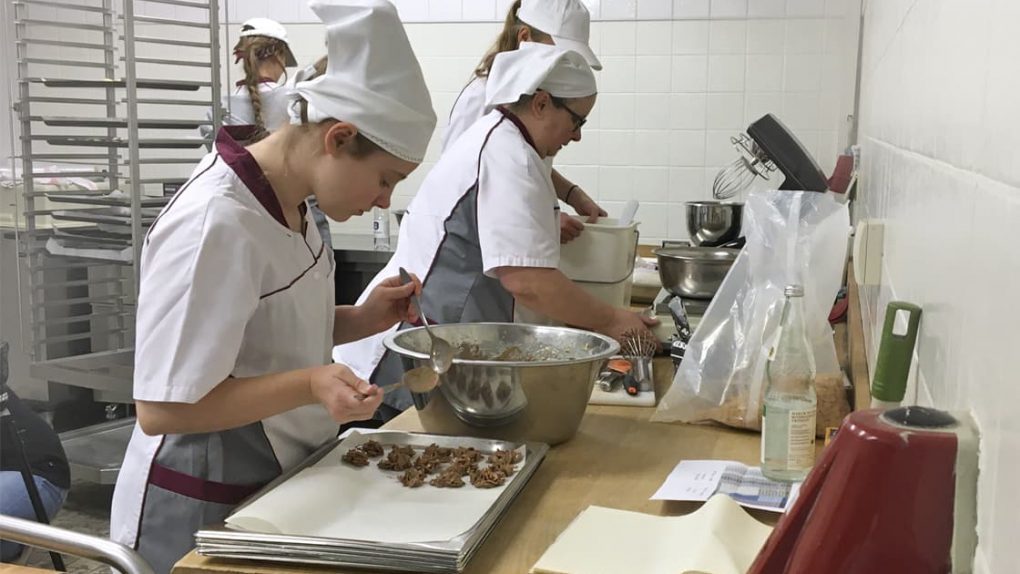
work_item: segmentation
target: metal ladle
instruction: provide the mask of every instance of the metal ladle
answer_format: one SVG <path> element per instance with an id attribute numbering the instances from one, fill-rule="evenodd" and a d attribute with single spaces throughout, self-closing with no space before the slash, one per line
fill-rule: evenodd
<path id="1" fill-rule="evenodd" d="M 432 370 L 439 375 L 446 373 L 452 365 L 452 363 L 455 353 L 454 349 L 450 343 L 434 334 L 430 328 L 421 304 L 420 299 L 417 294 L 412 294 L 413 301 L 418 310 L 423 325 L 431 341 L 430 357 Z M 406 284 L 412 281 L 410 275 L 402 266 L 399 271 L 402 282 Z"/>

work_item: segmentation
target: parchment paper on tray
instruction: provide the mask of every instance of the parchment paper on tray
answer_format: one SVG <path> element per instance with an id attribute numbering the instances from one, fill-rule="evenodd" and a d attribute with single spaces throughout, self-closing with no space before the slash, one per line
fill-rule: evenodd
<path id="1" fill-rule="evenodd" d="M 499 498 L 505 486 L 486 489 L 475 488 L 468 483 L 462 488 L 438 488 L 427 485 L 417 488 L 406 488 L 399 481 L 400 472 L 384 471 L 377 467 L 378 457 L 369 466 L 356 467 L 343 463 L 340 458 L 347 451 L 372 439 L 379 440 L 387 448 L 386 433 L 367 435 L 353 433 L 321 460 L 300 472 L 228 517 L 225 524 L 234 529 L 263 533 L 359 540 L 387 543 L 437 542 L 453 539 L 469 530 Z M 526 447 L 522 445 L 516 449 L 523 457 L 517 468 L 523 466 Z M 419 452 L 427 443 L 416 448 Z"/>

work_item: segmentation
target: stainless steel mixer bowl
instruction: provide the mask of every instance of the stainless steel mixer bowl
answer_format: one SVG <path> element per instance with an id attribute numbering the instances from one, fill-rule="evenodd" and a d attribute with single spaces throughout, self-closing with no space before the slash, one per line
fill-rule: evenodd
<path id="1" fill-rule="evenodd" d="M 672 294 L 688 298 L 711 299 L 716 293 L 740 251 L 736 249 L 705 247 L 666 247 L 655 250 L 660 279 L 664 288 Z"/>
<path id="2" fill-rule="evenodd" d="M 718 246 L 738 238 L 741 231 L 743 204 L 713 201 L 685 202 L 687 228 L 692 245 L 699 246 Z"/>
<path id="3" fill-rule="evenodd" d="M 575 434 L 583 416 L 596 378 L 606 359 L 619 352 L 619 344 L 611 338 L 598 334 L 569 328 L 507 323 L 465 323 L 432 326 L 436 335 L 449 341 L 459 351 L 450 370 L 440 377 L 440 385 L 428 393 L 411 393 L 423 428 L 430 433 L 473 436 L 512 441 L 528 440 L 556 444 L 568 440 Z M 401 356 L 405 370 L 428 364 L 429 338 L 421 327 L 391 333 L 384 341 L 385 347 Z"/>

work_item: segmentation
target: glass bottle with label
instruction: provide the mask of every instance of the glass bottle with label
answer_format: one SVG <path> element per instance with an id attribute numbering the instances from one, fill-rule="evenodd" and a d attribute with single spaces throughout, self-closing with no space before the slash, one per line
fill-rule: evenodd
<path id="1" fill-rule="evenodd" d="M 813 465 L 815 454 L 815 428 L 817 401 L 814 381 L 816 372 L 812 350 L 807 339 L 803 298 L 803 287 L 799 285 L 788 285 L 785 290 L 786 297 L 779 334 L 767 362 L 762 430 L 761 467 L 763 475 L 773 480 L 791 482 L 804 480 Z"/>
<path id="2" fill-rule="evenodd" d="M 389 210 L 384 208 L 375 207 L 373 211 L 373 241 L 375 250 L 391 250 L 389 223 Z"/>

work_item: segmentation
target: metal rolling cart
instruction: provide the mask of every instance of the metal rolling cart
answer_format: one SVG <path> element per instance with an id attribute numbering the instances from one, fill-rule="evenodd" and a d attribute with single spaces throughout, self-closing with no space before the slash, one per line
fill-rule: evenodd
<path id="1" fill-rule="evenodd" d="M 19 134 L 22 196 L 18 243 L 24 281 L 22 330 L 30 351 L 32 377 L 93 390 L 96 400 L 113 403 L 131 401 L 135 305 L 142 242 L 148 226 L 204 153 L 209 142 L 198 130 L 214 133 L 220 126 L 219 0 L 2 0 L 10 3 L 18 77 L 16 111 Z M 123 419 L 61 436 L 75 476 L 103 483 L 114 482 L 134 420 Z"/>

